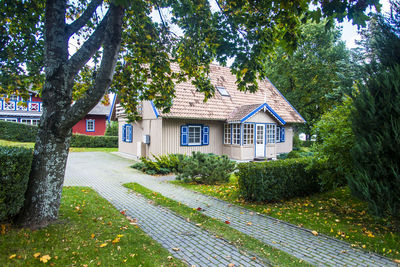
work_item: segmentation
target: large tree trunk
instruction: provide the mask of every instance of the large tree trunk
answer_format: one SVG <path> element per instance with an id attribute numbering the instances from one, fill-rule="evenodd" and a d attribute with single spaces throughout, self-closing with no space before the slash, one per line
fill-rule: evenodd
<path id="1" fill-rule="evenodd" d="M 27 226 L 33 229 L 44 227 L 50 223 L 57 219 L 61 196 L 70 140 L 71 130 L 68 134 L 61 136 L 56 136 L 49 127 L 44 126 L 39 129 L 37 140 L 35 147 L 34 154 L 28 186 L 25 196 L 25 204 L 19 219 L 21 226 Z M 42 118 L 42 120 L 48 120 L 48 118 Z"/>
<path id="2" fill-rule="evenodd" d="M 45 73 L 46 79 L 42 94 L 43 104 L 43 112 L 40 123 L 28 185 L 24 206 L 18 217 L 18 224 L 34 229 L 46 226 L 57 218 L 61 197 L 72 127 L 88 113 L 100 100 L 111 83 L 114 70 L 117 59 L 121 41 L 122 20 L 124 12 L 123 8 L 110 4 L 109 10 L 90 37 L 75 54 L 68 58 L 68 40 L 76 32 L 90 19 L 90 16 L 103 1 L 99 0 L 92 1 L 88 8 L 88 12 L 84 14 L 72 24 L 66 25 L 65 20 L 66 0 L 46 0 L 45 29 Z M 80 70 L 102 45 L 103 53 L 100 67 L 93 83 L 84 96 L 71 105 L 74 79 Z"/>

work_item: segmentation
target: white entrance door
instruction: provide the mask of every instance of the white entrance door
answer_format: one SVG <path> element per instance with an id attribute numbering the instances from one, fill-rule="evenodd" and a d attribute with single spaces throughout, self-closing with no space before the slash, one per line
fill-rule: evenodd
<path id="1" fill-rule="evenodd" d="M 256 157 L 265 157 L 265 125 L 261 124 L 256 124 L 256 136 L 255 149 L 255 153 Z"/>

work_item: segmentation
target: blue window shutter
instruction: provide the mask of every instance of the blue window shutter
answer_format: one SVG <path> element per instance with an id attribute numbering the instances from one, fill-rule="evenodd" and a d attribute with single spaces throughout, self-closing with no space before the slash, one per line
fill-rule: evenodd
<path id="1" fill-rule="evenodd" d="M 181 125 L 181 146 L 187 146 L 188 144 L 188 126 L 183 125 L 182 127 Z"/>
<path id="2" fill-rule="evenodd" d="M 209 126 L 203 126 L 202 130 L 203 134 L 203 138 L 201 139 L 203 140 L 202 144 L 205 145 L 209 145 Z"/>
<path id="3" fill-rule="evenodd" d="M 122 131 L 122 141 L 125 142 L 126 142 L 126 125 L 127 127 L 126 123 L 124 126 L 123 124 Z"/>
<path id="4" fill-rule="evenodd" d="M 285 142 L 285 128 L 283 127 L 281 127 L 280 136 L 280 142 Z"/>

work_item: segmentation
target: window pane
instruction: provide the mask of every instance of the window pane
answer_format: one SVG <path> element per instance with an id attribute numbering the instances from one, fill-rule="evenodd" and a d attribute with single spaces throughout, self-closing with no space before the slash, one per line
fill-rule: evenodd
<path id="1" fill-rule="evenodd" d="M 201 143 L 201 126 L 189 126 L 188 129 L 188 141 L 189 145 L 200 145 Z"/>

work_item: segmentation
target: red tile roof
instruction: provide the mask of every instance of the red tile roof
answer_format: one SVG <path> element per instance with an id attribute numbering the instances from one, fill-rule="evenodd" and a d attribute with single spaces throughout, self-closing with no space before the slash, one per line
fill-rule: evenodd
<path id="1" fill-rule="evenodd" d="M 203 119 L 230 121 L 234 118 L 242 116 L 244 112 L 250 112 L 265 102 L 287 123 L 301 123 L 306 122 L 300 115 L 274 86 L 267 80 L 259 82 L 259 89 L 256 93 L 242 92 L 237 90 L 236 81 L 236 77 L 231 73 L 229 68 L 216 65 L 211 65 L 210 77 L 211 81 L 214 86 L 221 86 L 225 87 L 230 96 L 221 96 L 216 88 L 215 95 L 206 102 L 203 102 L 204 94 L 197 92 L 195 86 L 188 82 L 177 84 L 175 88 L 176 90 L 172 108 L 169 113 L 164 113 L 160 115 L 165 118 L 180 118 Z"/>

